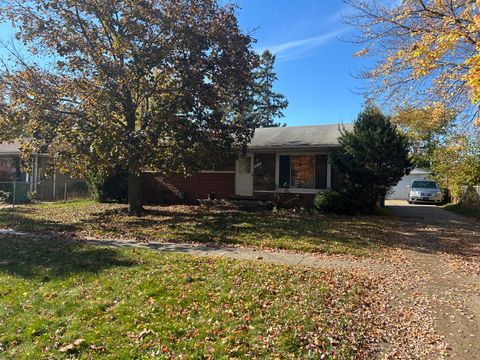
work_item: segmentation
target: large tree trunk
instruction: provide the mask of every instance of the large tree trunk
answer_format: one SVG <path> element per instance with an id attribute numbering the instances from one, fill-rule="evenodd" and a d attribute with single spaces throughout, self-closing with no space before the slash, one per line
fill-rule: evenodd
<path id="1" fill-rule="evenodd" d="M 144 211 L 143 207 L 142 190 L 142 180 L 141 175 L 137 174 L 135 170 L 135 161 L 132 159 L 130 159 L 128 170 L 128 209 L 131 215 L 140 215 Z"/>
<path id="2" fill-rule="evenodd" d="M 130 214 L 135 215 L 139 215 L 144 212 L 142 197 L 142 189 L 141 176 L 136 174 L 132 172 L 129 172 L 128 179 L 128 196 L 129 210 Z"/>

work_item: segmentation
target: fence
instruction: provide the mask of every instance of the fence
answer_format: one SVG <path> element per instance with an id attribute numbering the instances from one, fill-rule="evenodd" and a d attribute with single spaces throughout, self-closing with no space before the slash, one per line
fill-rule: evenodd
<path id="1" fill-rule="evenodd" d="M 46 180 L 39 182 L 22 182 L 18 181 L 12 182 L 0 182 L 0 203 L 10 204 L 14 205 L 25 203 L 32 201 L 40 201 L 49 202 L 64 201 L 78 199 L 87 199 L 91 197 L 87 182 L 83 180 L 69 180 Z"/>
<path id="2" fill-rule="evenodd" d="M 466 207 L 480 209 L 480 186 L 465 186 L 461 188 L 460 204 Z"/>

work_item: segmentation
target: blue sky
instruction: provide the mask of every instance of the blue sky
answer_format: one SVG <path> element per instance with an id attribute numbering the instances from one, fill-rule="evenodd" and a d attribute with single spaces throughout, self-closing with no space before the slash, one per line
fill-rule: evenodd
<path id="1" fill-rule="evenodd" d="M 267 48 L 277 54 L 277 77 L 276 90 L 284 94 L 289 101 L 289 106 L 282 121 L 291 126 L 296 125 L 343 123 L 352 122 L 361 109 L 363 102 L 363 97 L 355 93 L 355 89 L 363 85 L 353 75 L 366 64 L 363 59 L 351 57 L 359 49 L 344 40 L 352 30 L 341 22 L 340 16 L 349 10 L 341 0 L 236 0 L 239 6 L 238 17 L 243 30 L 249 32 L 258 42 L 253 46 L 259 52 Z M 11 35 L 11 28 L 0 24 L 0 39 L 7 40 Z"/>
<path id="2" fill-rule="evenodd" d="M 363 103 L 362 96 L 355 94 L 355 89 L 361 86 L 360 80 L 354 78 L 353 74 L 365 66 L 364 59 L 351 57 L 359 48 L 345 41 L 352 29 L 341 23 L 340 15 L 349 10 L 341 0 L 294 0 L 237 0 L 240 7 L 238 14 L 240 23 L 244 30 L 251 32 L 258 41 L 255 47 L 258 51 L 268 48 L 277 54 L 276 70 L 278 77 L 276 89 L 287 97 L 290 103 L 283 120 L 289 125 L 301 125 L 352 122 L 360 110 Z"/>

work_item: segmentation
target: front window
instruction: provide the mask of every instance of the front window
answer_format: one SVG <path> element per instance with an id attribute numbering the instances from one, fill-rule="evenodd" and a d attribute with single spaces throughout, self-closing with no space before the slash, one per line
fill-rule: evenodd
<path id="1" fill-rule="evenodd" d="M 284 189 L 292 188 L 293 189 L 327 189 L 327 175 L 328 159 L 327 155 L 319 155 L 279 155 L 279 188 Z"/>
<path id="2" fill-rule="evenodd" d="M 300 189 L 315 189 L 315 156 L 311 155 L 296 155 L 291 157 L 291 176 L 290 187 Z"/>
<path id="3" fill-rule="evenodd" d="M 436 183 L 432 181 L 414 181 L 412 184 L 412 188 L 429 189 L 437 189 L 438 187 Z"/>

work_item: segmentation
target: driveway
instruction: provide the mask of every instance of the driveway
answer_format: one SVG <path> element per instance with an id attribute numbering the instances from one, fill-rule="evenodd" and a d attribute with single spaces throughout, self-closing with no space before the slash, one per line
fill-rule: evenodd
<path id="1" fill-rule="evenodd" d="M 428 305 L 426 311 L 430 312 L 433 325 L 437 333 L 444 337 L 450 358 L 461 359 L 480 359 L 480 222 L 451 213 L 439 207 L 427 205 L 410 205 L 405 201 L 391 201 L 386 204 L 400 220 L 398 234 L 393 235 L 389 245 L 402 249 L 408 265 L 419 274 L 412 288 L 405 293 L 404 301 L 414 307 L 420 298 Z"/>

